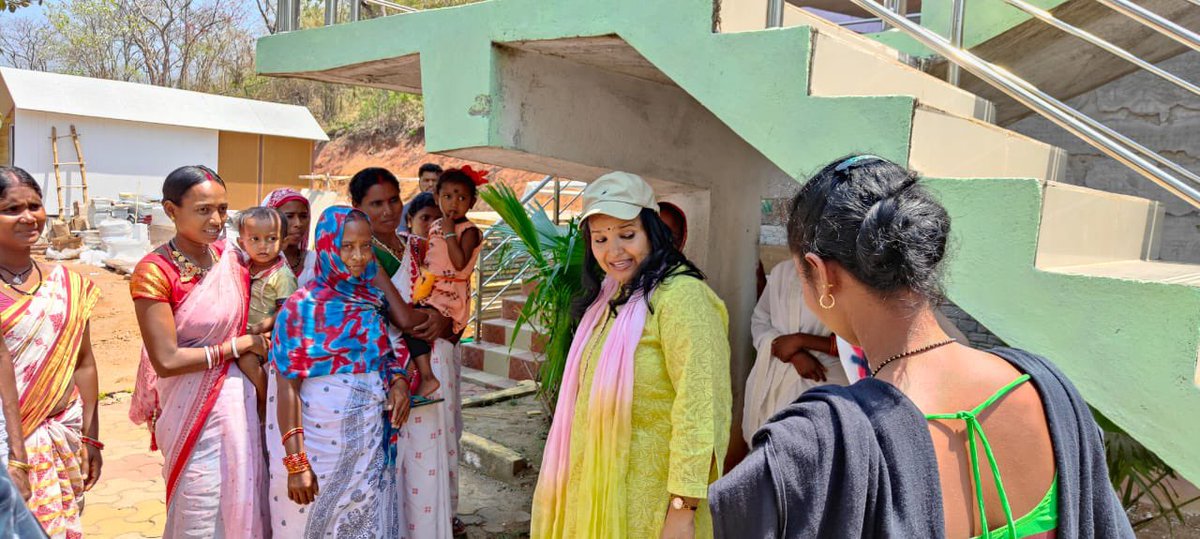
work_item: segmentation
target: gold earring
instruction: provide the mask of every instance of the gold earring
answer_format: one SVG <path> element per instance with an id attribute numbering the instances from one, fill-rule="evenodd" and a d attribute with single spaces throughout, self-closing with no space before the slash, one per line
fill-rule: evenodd
<path id="1" fill-rule="evenodd" d="M 827 292 L 819 298 L 819 304 L 822 308 L 827 310 L 833 308 L 836 304 L 836 300 L 832 293 Z M 826 283 L 825 287 L 827 290 L 832 288 L 832 285 Z M 826 305 L 826 297 L 828 297 L 830 302 Z"/>

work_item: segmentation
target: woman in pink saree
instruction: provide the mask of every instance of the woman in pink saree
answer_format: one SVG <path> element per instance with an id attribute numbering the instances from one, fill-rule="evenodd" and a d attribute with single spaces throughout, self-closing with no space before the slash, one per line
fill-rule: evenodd
<path id="1" fill-rule="evenodd" d="M 29 254 L 47 220 L 39 186 L 29 174 L 20 168 L 0 167 L 0 318 L 0 393 L 4 401 L 4 428 L 0 428 L 8 444 L 0 453 L 7 457 L 7 470 L 45 533 L 55 539 L 82 538 L 83 496 L 99 477 L 102 466 L 97 415 L 97 379 L 89 332 L 89 318 L 99 298 L 99 291 L 88 279 L 64 267 L 37 262 Z M 41 535 L 27 530 L 20 537 Z"/>
<path id="2" fill-rule="evenodd" d="M 145 347 L 130 412 L 133 422 L 149 424 L 153 444 L 163 451 L 168 506 L 164 537 L 255 538 L 267 536 L 264 458 L 254 388 L 232 361 L 244 354 L 265 355 L 266 341 L 261 335 L 243 335 L 248 310 L 249 272 L 235 249 L 225 249 L 221 237 L 228 205 L 224 183 L 213 171 L 200 165 L 176 169 L 165 180 L 163 190 L 164 209 L 176 224 L 177 234 L 172 240 L 145 257 L 136 267 L 131 280 L 131 292 Z"/>

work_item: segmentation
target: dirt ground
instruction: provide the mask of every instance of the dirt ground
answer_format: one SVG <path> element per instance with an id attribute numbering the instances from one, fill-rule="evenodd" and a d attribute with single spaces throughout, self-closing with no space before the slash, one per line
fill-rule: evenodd
<path id="1" fill-rule="evenodd" d="M 464 410 L 464 430 L 501 444 L 524 456 L 531 466 L 510 482 L 499 481 L 465 467 L 461 471 L 459 513 L 469 528 L 467 536 L 471 539 L 490 537 L 522 538 L 528 536 L 531 503 L 549 423 L 537 398 L 532 396 L 485 407 Z"/>

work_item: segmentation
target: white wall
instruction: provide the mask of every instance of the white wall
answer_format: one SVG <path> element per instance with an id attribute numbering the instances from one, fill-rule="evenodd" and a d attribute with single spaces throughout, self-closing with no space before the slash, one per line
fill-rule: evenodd
<path id="1" fill-rule="evenodd" d="M 179 166 L 201 164 L 216 169 L 218 158 L 218 131 L 18 110 L 15 119 L 15 165 L 24 169 L 42 184 L 45 204 L 49 213 L 58 214 L 50 135 L 51 126 L 57 127 L 59 135 L 69 134 L 70 125 L 75 125 L 80 135 L 80 141 L 87 172 L 90 198 L 117 198 L 119 193 L 139 193 L 157 198 L 161 196 L 162 181 L 167 174 Z M 59 162 L 78 161 L 70 137 L 58 140 Z M 79 184 L 78 166 L 62 166 L 63 183 Z M 81 190 L 74 189 L 64 192 L 66 206 L 81 198 Z"/>

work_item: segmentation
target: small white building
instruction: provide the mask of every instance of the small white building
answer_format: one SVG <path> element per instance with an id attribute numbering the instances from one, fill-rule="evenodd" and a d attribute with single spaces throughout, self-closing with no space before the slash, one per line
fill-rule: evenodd
<path id="1" fill-rule="evenodd" d="M 60 137 L 69 135 L 71 125 L 77 129 L 86 169 L 90 198 L 117 198 L 123 192 L 159 197 L 164 176 L 179 166 L 203 164 L 216 170 L 228 184 L 231 208 L 240 209 L 257 204 L 265 194 L 280 186 L 308 187 L 308 182 L 299 178 L 312 173 L 314 141 L 329 140 L 307 108 L 140 84 L 0 67 L 0 165 L 14 165 L 25 169 L 41 183 L 48 212 L 58 214 L 51 134 L 52 126 Z M 59 162 L 78 162 L 71 137 L 58 139 Z M 79 166 L 63 164 L 59 170 L 65 184 L 79 184 Z M 64 194 L 65 206 L 82 199 L 81 190 L 69 188 Z"/>

